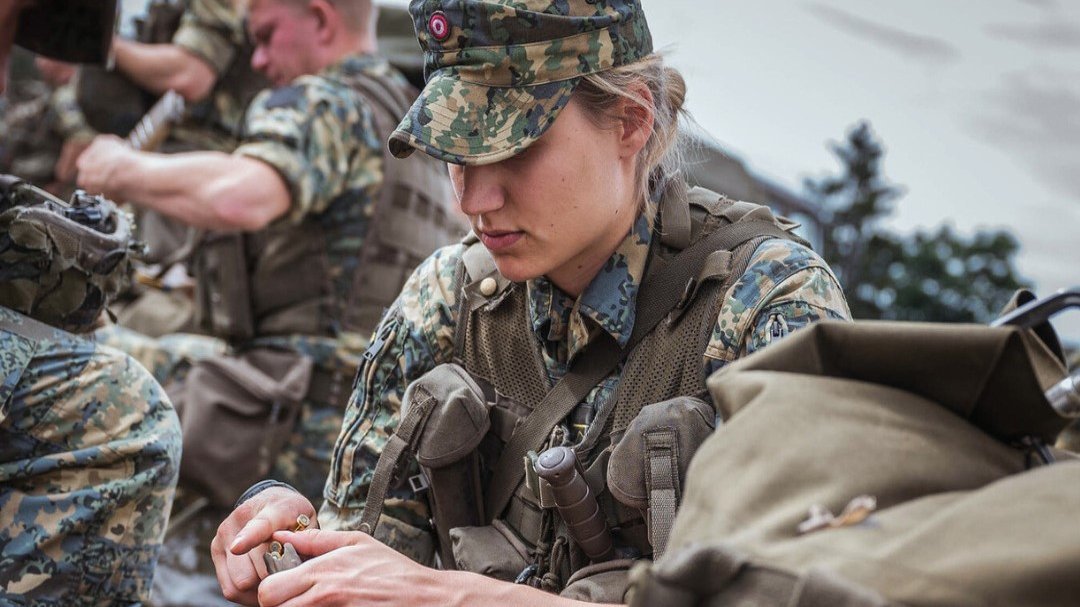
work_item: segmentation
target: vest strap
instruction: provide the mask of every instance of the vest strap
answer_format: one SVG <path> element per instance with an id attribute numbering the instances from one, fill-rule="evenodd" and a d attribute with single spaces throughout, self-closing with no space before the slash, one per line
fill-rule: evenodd
<path id="1" fill-rule="evenodd" d="M 360 531 L 373 535 L 380 519 L 387 494 L 403 456 L 410 451 L 409 447 L 418 439 L 430 412 L 436 403 L 436 399 L 428 393 L 424 398 L 418 399 L 408 410 L 395 431 L 390 437 L 377 463 L 369 488 L 359 527 Z"/>
<path id="2" fill-rule="evenodd" d="M 24 338 L 36 341 L 56 339 L 56 333 L 60 330 L 22 314 L 22 322 L 17 322 L 12 318 L 0 317 L 0 330 L 8 331 Z"/>
<path id="3" fill-rule="evenodd" d="M 790 239 L 790 234 L 771 221 L 753 219 L 725 225 L 666 260 L 657 255 L 653 260 L 639 291 L 637 306 L 637 317 L 632 334 L 625 348 L 620 349 L 614 339 L 604 332 L 581 353 L 569 370 L 533 410 L 510 439 L 495 465 L 485 502 L 485 517 L 490 521 L 501 514 L 524 475 L 523 458 L 529 450 L 539 450 L 553 427 L 569 414 L 594 386 L 613 370 L 633 349 L 678 304 L 691 280 L 698 275 L 711 253 L 718 250 L 731 250 L 743 243 L 761 236 Z"/>

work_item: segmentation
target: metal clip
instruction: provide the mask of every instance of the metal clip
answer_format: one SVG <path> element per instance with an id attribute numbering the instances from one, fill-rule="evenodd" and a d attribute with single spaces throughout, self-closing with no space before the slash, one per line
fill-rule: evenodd
<path id="1" fill-rule="evenodd" d="M 422 471 L 420 474 L 414 475 L 408 478 L 408 482 L 413 493 L 418 496 L 423 494 L 430 488 L 430 484 L 426 475 Z"/>

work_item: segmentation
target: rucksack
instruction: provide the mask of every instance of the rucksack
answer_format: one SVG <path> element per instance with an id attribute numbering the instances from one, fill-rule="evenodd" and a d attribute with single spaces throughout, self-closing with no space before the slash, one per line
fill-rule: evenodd
<path id="1" fill-rule="evenodd" d="M 1080 414 L 1080 375 L 1069 378 L 1058 343 L 1047 324 L 1036 330 L 1021 327 L 877 322 L 825 322 L 807 328 L 756 354 L 720 370 L 707 383 L 724 422 L 696 453 L 665 556 L 652 566 L 638 565 L 628 594 L 632 605 L 964 605 L 1076 605 L 1080 600 L 1080 521 L 1080 460 L 1046 446 L 1069 421 L 1060 413 Z M 1058 390 L 1059 412 L 1044 394 Z"/>

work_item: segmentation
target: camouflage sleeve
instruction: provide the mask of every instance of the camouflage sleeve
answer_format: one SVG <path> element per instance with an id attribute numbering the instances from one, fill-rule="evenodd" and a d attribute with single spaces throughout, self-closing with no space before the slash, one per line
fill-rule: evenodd
<path id="1" fill-rule="evenodd" d="M 402 397 L 408 384 L 439 364 L 451 361 L 456 307 L 452 286 L 454 275 L 461 263 L 462 245 L 453 245 L 437 251 L 416 269 L 375 333 L 364 362 L 360 367 L 346 411 L 341 433 L 335 446 L 325 493 L 326 500 L 319 514 L 319 522 L 324 528 L 354 529 L 358 527 L 375 466 L 389 437 L 398 423 Z M 427 506 L 410 492 L 406 483 L 404 487 L 391 491 L 376 536 L 389 545 L 420 562 L 430 561 L 434 546 L 428 522 Z"/>
<path id="2" fill-rule="evenodd" d="M 353 90 L 316 76 L 305 76 L 282 88 L 261 93 L 252 103 L 245 120 L 243 142 L 234 153 L 261 160 L 277 170 L 290 189 L 291 207 L 286 220 L 297 223 L 307 215 L 324 211 L 336 197 L 349 190 L 362 191 L 381 181 L 383 156 L 367 102 Z"/>
<path id="3" fill-rule="evenodd" d="M 850 319 L 850 312 L 840 285 L 825 261 L 807 247 L 791 241 L 769 240 L 758 247 L 748 264 L 747 269 L 727 294 L 705 354 L 706 373 L 710 373 L 738 358 L 749 354 L 812 322 L 825 319 Z"/>
<path id="4" fill-rule="evenodd" d="M 32 340 L 0 330 L 0 368 L 5 379 L 0 391 L 0 596 L 0 604 L 69 605 L 137 604 L 149 601 L 150 586 L 168 518 L 179 465 L 181 440 L 178 420 L 163 390 L 142 367 L 122 353 L 58 330 L 55 339 Z"/>
<path id="5" fill-rule="evenodd" d="M 230 0 L 193 0 L 190 7 L 183 14 L 179 28 L 173 37 L 172 42 L 202 58 L 219 76 L 225 72 L 237 55 L 237 49 L 243 45 L 245 37 L 243 22 Z"/>

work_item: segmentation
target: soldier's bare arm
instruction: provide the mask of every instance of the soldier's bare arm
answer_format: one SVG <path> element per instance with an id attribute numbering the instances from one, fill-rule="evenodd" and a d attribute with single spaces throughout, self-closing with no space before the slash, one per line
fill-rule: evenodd
<path id="1" fill-rule="evenodd" d="M 197 152 L 167 155 L 134 151 L 116 137 L 100 135 L 78 159 L 78 185 L 90 192 L 103 194 L 112 199 L 130 201 L 160 212 L 195 227 L 219 230 L 259 230 L 288 211 L 291 201 L 289 188 L 278 172 L 260 160 L 217 152 Z"/>
<path id="2" fill-rule="evenodd" d="M 113 48 L 118 69 L 144 89 L 159 95 L 169 90 L 174 90 L 181 95 L 190 103 L 201 101 L 210 93 L 218 77 L 213 67 L 197 55 L 181 46 L 172 44 L 147 44 L 118 38 L 114 40 Z"/>

